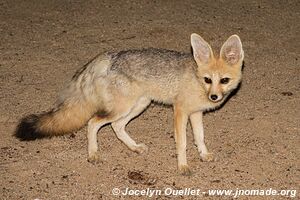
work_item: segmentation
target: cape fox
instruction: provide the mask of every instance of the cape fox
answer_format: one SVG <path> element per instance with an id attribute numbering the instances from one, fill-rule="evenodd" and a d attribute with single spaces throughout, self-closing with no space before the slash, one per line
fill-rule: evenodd
<path id="1" fill-rule="evenodd" d="M 213 155 L 209 153 L 205 144 L 202 119 L 202 112 L 219 107 L 229 95 L 239 84 L 241 80 L 244 54 L 239 36 L 235 35 L 230 36 L 221 48 L 219 56 L 215 57 L 209 44 L 200 36 L 194 33 L 191 36 L 192 54 L 178 52 L 170 50 L 152 48 L 148 49 L 123 51 L 99 55 L 76 73 L 67 87 L 61 94 L 57 102 L 57 106 L 49 112 L 37 115 L 29 115 L 21 120 L 16 130 L 16 136 L 24 140 L 32 140 L 37 138 L 65 134 L 78 129 L 88 123 L 87 137 L 88 141 L 88 161 L 93 162 L 98 160 L 97 132 L 104 125 L 110 123 L 117 137 L 133 151 L 140 153 L 145 152 L 148 148 L 143 144 L 137 144 L 128 134 L 125 129 L 128 122 L 145 110 L 152 101 L 173 105 L 174 113 L 174 129 L 179 172 L 185 175 L 190 174 L 186 156 L 186 124 L 190 120 L 194 136 L 194 140 L 203 161 L 213 161 Z"/>

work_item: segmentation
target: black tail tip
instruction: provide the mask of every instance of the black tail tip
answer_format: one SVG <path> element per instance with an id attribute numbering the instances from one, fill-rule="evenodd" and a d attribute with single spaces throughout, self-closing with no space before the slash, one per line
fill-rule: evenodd
<path id="1" fill-rule="evenodd" d="M 18 125 L 14 134 L 15 137 L 23 141 L 27 141 L 39 139 L 45 137 L 45 135 L 41 134 L 37 129 L 37 124 L 39 120 L 40 116 L 38 115 L 30 115 L 23 118 Z"/>

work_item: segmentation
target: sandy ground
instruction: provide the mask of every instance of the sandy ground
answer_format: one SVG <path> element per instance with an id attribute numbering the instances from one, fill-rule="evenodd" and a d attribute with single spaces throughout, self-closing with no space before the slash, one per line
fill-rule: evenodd
<path id="1" fill-rule="evenodd" d="M 0 152 L 0 199 L 82 199 L 147 198 L 143 196 L 112 196 L 112 188 L 119 188 L 122 192 L 127 188 L 141 190 L 148 188 L 162 190 L 166 188 L 179 189 L 191 188 L 206 191 L 210 189 L 254 189 L 299 190 L 300 176 L 300 125 L 300 94 L 299 37 L 300 5 L 299 1 L 218 1 L 214 2 L 194 0 L 178 1 L 118 1 L 114 0 L 96 1 L 85 0 L 69 1 L 65 0 L 45 1 L 0 0 Z M 106 51 L 148 47 L 157 47 L 189 52 L 190 48 L 189 38 L 192 32 L 200 33 L 218 52 L 222 43 L 232 34 L 238 34 L 243 42 L 245 54 L 245 63 L 243 84 L 237 94 L 231 98 L 223 108 L 214 112 L 207 113 L 204 118 L 206 141 L 208 148 L 216 155 L 216 161 L 207 163 L 201 162 L 197 151 L 193 144 L 191 128 L 188 126 L 188 162 L 193 171 L 192 176 L 185 177 L 177 173 L 173 128 L 172 109 L 157 105 L 150 106 L 148 110 L 128 125 L 128 130 L 133 138 L 148 145 L 150 151 L 146 154 L 139 155 L 132 152 L 116 138 L 110 126 L 104 127 L 98 134 L 100 149 L 101 163 L 94 165 L 87 161 L 86 127 L 71 135 L 27 142 L 20 141 L 12 136 L 19 119 L 26 115 L 49 110 L 55 101 L 58 93 L 70 79 L 75 71 L 96 55 Z M 244 196 L 239 199 L 289 199 L 291 195 L 287 197 L 277 196 Z M 195 196 L 176 196 L 156 195 L 154 199 L 184 198 L 195 200 Z M 197 198 L 216 199 L 220 197 L 200 194 Z M 232 199 L 232 196 L 221 196 L 225 199 Z"/>

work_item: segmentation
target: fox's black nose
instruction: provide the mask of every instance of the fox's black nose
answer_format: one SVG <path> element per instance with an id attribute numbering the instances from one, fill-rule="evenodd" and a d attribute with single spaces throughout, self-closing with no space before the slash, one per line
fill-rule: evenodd
<path id="1" fill-rule="evenodd" d="M 214 94 L 210 96 L 211 100 L 215 101 L 216 100 L 218 99 L 218 96 Z"/>

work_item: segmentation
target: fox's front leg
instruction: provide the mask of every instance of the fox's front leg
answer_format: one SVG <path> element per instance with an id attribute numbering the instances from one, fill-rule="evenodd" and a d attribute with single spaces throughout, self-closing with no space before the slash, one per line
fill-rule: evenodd
<path id="1" fill-rule="evenodd" d="M 176 149 L 178 160 L 178 168 L 180 173 L 184 175 L 189 175 L 192 173 L 191 172 L 187 164 L 186 151 L 186 127 L 188 119 L 188 115 L 182 111 L 182 109 L 178 106 L 174 106 L 174 115 L 175 135 Z"/>
<path id="2" fill-rule="evenodd" d="M 194 135 L 194 140 L 195 144 L 197 147 L 200 154 L 201 159 L 204 161 L 212 161 L 213 159 L 213 154 L 208 152 L 207 148 L 204 141 L 204 133 L 202 117 L 202 112 L 197 112 L 190 115 L 190 119 Z"/>

